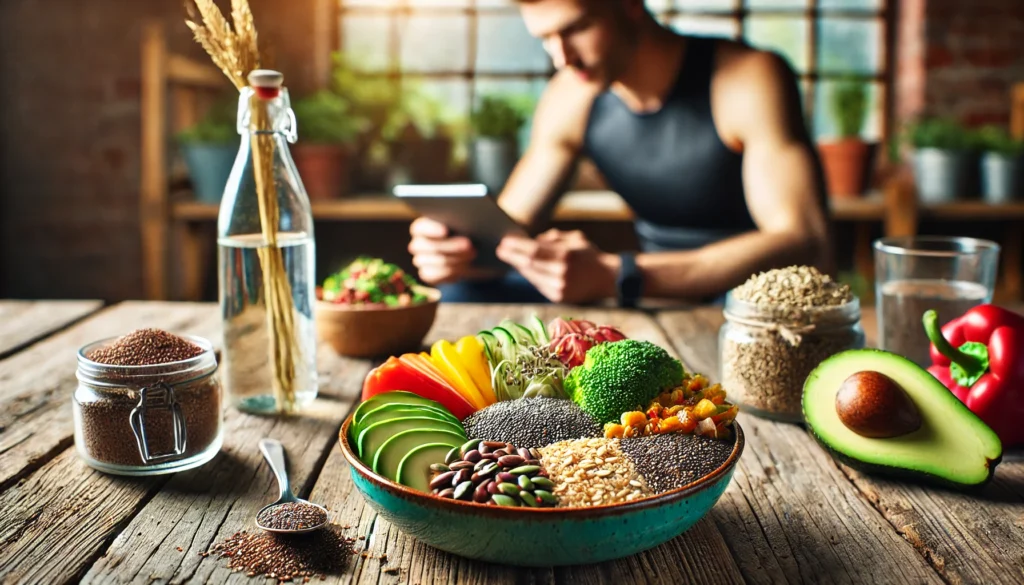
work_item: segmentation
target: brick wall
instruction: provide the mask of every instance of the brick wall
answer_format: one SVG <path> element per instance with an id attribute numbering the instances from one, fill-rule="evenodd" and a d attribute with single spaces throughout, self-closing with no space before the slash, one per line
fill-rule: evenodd
<path id="1" fill-rule="evenodd" d="M 139 42 L 141 25 L 147 18 L 164 21 L 171 50 L 206 59 L 183 23 L 183 3 L 179 0 L 1 0 L 0 5 L 0 190 L 0 297 L 90 297 L 115 300 L 142 296 L 138 230 L 139 138 Z M 313 43 L 307 33 L 316 12 L 306 8 L 322 0 L 251 1 L 265 45 L 289 74 L 289 85 L 300 90 L 311 85 L 317 62 L 300 57 L 294 38 L 305 48 Z"/>
<path id="2" fill-rule="evenodd" d="M 1009 119 L 1009 97 L 1012 83 L 1024 81 L 1024 52 L 1020 48 L 1024 33 L 1024 0 L 974 0 L 967 2 L 952 0 L 900 0 L 899 5 L 900 20 L 897 24 L 897 69 L 895 113 L 898 121 L 906 121 L 919 114 L 950 116 L 972 126 L 990 123 L 1006 125 Z"/>

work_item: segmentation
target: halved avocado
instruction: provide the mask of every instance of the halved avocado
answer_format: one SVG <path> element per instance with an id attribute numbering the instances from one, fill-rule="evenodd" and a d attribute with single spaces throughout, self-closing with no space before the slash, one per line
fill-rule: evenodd
<path id="1" fill-rule="evenodd" d="M 465 432 L 461 424 L 426 416 L 417 416 L 419 415 L 386 420 L 370 425 L 360 432 L 357 441 L 357 450 L 360 457 L 365 461 L 370 461 L 380 447 L 391 437 L 403 431 L 420 429 L 427 430 L 443 430 L 452 432 L 463 436 L 465 441 Z"/>
<path id="2" fill-rule="evenodd" d="M 401 403 L 402 404 L 418 404 L 430 406 L 444 410 L 448 410 L 436 401 L 425 398 L 414 393 L 402 390 L 394 390 L 377 394 L 360 403 L 355 410 L 352 419 L 353 424 L 358 424 L 363 416 L 385 404 Z"/>
<path id="3" fill-rule="evenodd" d="M 842 352 L 824 360 L 808 377 L 803 388 L 803 409 L 806 422 L 816 440 L 839 460 L 855 469 L 906 479 L 915 479 L 962 489 L 980 487 L 991 478 L 1002 455 L 1002 445 L 997 435 L 934 377 L 928 372 L 904 357 L 877 349 L 860 349 Z M 886 438 L 872 438 L 854 431 L 844 423 L 837 408 L 837 396 L 846 381 L 856 373 L 872 372 L 884 375 L 904 391 L 920 415 L 920 426 L 909 432 Z"/>
<path id="4" fill-rule="evenodd" d="M 381 406 L 363 415 L 358 424 L 351 425 L 353 432 L 353 437 L 358 437 L 361 431 L 376 423 L 396 418 L 415 416 L 424 416 L 452 422 L 461 426 L 460 422 L 449 411 L 423 404 L 389 403 Z"/>
<path id="5" fill-rule="evenodd" d="M 430 492 L 431 473 L 429 468 L 431 464 L 443 462 L 445 457 L 452 447 L 442 443 L 431 443 L 417 447 L 409 451 L 399 464 L 397 476 L 397 481 L 406 486 L 425 492 Z"/>
<path id="6" fill-rule="evenodd" d="M 429 430 L 417 429 L 400 432 L 386 441 L 377 451 L 373 459 L 372 467 L 374 472 L 396 482 L 400 463 L 409 452 L 422 445 L 436 443 L 446 445 L 449 449 L 460 446 L 465 442 L 465 435 L 443 430 Z"/>

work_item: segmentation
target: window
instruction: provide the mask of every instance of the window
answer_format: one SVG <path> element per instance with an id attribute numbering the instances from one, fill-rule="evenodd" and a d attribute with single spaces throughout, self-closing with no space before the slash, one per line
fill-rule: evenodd
<path id="1" fill-rule="evenodd" d="M 369 72 L 412 81 L 447 104 L 454 116 L 465 116 L 477 96 L 493 92 L 523 94 L 539 97 L 553 68 L 539 41 L 529 36 L 512 0 L 341 0 L 341 48 Z M 827 103 L 837 79 L 851 75 L 871 83 L 869 115 L 864 134 L 871 139 L 888 135 L 884 113 L 889 92 L 887 44 L 889 0 L 648 0 L 648 5 L 659 20 L 681 32 L 742 39 L 757 47 L 773 50 L 786 57 L 800 77 L 805 111 L 815 136 L 832 136 L 836 126 Z"/>

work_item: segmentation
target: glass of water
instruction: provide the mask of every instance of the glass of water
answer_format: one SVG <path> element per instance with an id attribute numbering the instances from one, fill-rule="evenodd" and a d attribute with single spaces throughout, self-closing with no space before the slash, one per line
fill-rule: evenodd
<path id="1" fill-rule="evenodd" d="M 930 344 L 922 323 L 923 314 L 930 309 L 936 310 L 941 326 L 977 305 L 991 302 L 998 268 L 999 245 L 992 241 L 961 237 L 910 236 L 878 239 L 874 244 L 879 340 L 880 348 L 905 356 L 921 366 L 930 366 Z"/>

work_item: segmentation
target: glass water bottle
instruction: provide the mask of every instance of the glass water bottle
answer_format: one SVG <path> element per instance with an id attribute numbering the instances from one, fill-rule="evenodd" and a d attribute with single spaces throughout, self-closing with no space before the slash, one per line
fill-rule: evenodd
<path id="1" fill-rule="evenodd" d="M 249 77 L 250 86 L 241 90 L 237 119 L 240 147 L 220 206 L 218 222 L 219 295 L 223 322 L 222 378 L 228 401 L 238 409 L 254 412 L 292 412 L 311 402 L 317 395 L 316 338 L 313 314 L 315 303 L 315 255 L 313 223 L 309 200 L 289 152 L 288 143 L 296 141 L 296 123 L 281 73 L 257 69 Z M 260 201 L 256 176 L 266 165 L 273 170 L 260 175 L 268 197 Z M 268 165 L 257 164 L 253 161 L 268 161 Z"/>

